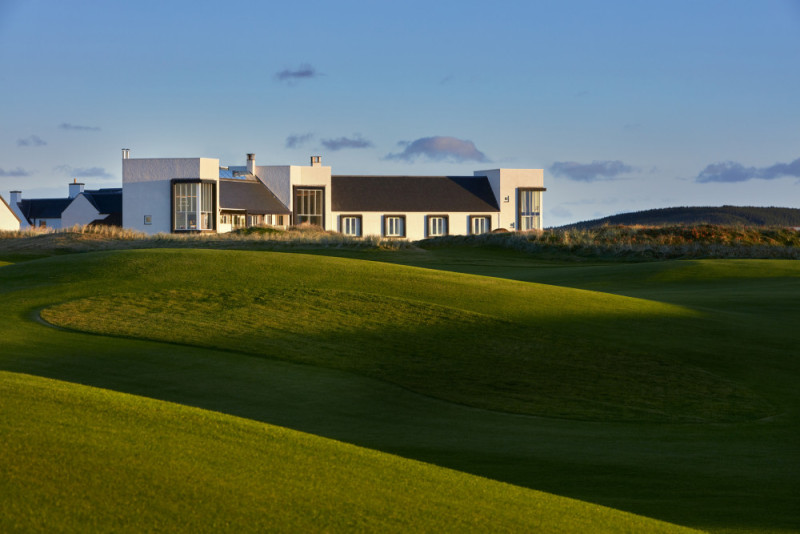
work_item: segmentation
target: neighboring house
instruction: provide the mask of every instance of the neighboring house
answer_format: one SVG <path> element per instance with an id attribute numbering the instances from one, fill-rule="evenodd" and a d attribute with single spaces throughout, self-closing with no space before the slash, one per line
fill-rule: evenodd
<path id="1" fill-rule="evenodd" d="M 475 172 L 473 176 L 332 176 L 330 167 L 322 166 L 319 156 L 311 157 L 311 166 L 256 166 L 254 154 L 247 154 L 247 166 L 220 168 L 218 159 L 202 158 L 130 159 L 127 148 L 123 153 L 123 227 L 149 232 L 223 232 L 243 226 L 309 224 L 355 236 L 371 235 L 412 239 L 449 235 L 486 233 L 496 229 L 529 230 L 542 228 L 543 169 L 498 169 Z"/>
<path id="2" fill-rule="evenodd" d="M 91 190 L 84 190 L 84 184 L 74 180 L 69 186 L 69 196 L 65 198 L 33 199 L 23 199 L 21 191 L 11 191 L 11 199 L 10 206 L 20 220 L 22 228 L 66 228 L 76 225 L 103 225 L 122 226 L 122 188 Z"/>
<path id="3" fill-rule="evenodd" d="M 20 229 L 20 219 L 1 195 L 0 198 L 0 230 L 15 231 Z"/>

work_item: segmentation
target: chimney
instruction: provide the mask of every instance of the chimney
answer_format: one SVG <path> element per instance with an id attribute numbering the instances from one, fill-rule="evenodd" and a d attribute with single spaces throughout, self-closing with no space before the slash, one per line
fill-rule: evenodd
<path id="1" fill-rule="evenodd" d="M 74 198 L 84 191 L 84 183 L 78 183 L 76 177 L 69 185 L 69 198 Z"/>
<path id="2" fill-rule="evenodd" d="M 251 174 L 255 175 L 255 154 L 253 153 L 248 153 L 247 156 L 247 172 Z"/>
<path id="3" fill-rule="evenodd" d="M 313 167 L 317 167 L 321 166 L 321 156 L 311 156 L 311 166 Z"/>
<path id="4" fill-rule="evenodd" d="M 127 148 L 123 148 L 122 151 L 122 159 L 124 160 L 129 159 L 130 149 Z"/>
<path id="5" fill-rule="evenodd" d="M 12 207 L 19 203 L 22 200 L 21 195 L 21 191 L 15 190 L 17 191 L 10 191 L 10 201 L 9 203 Z"/>

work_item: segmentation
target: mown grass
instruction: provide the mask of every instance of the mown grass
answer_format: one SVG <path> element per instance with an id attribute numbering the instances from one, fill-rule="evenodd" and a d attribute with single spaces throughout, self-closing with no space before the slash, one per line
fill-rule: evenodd
<path id="1" fill-rule="evenodd" d="M 90 332 L 226 349 L 356 372 L 393 383 L 430 396 L 483 408 L 528 414 L 598 420 L 701 422 L 751 420 L 774 414 L 775 408 L 746 388 L 683 362 L 670 352 L 648 350 L 643 337 L 620 345 L 619 336 L 606 332 L 622 326 L 644 336 L 668 323 L 675 328 L 690 328 L 698 314 L 681 307 L 585 291 L 395 268 L 378 264 L 354 266 L 347 260 L 319 259 L 312 264 L 302 256 L 203 251 L 187 253 L 172 251 L 125 254 L 106 259 L 108 272 L 136 276 L 140 282 L 124 291 L 104 288 L 98 296 L 73 300 L 41 310 L 41 317 L 56 325 Z M 239 281 L 229 288 L 219 283 L 219 268 L 208 268 L 227 260 L 226 276 Z M 179 281 L 192 273 L 190 284 Z"/>
<path id="2" fill-rule="evenodd" d="M 335 531 L 429 532 L 568 532 L 572 531 L 615 532 L 626 531 L 689 532 L 683 528 L 626 513 L 461 473 L 278 427 L 208 411 L 26 375 L 0 372 L 0 437 L 0 476 L 1 530 L 5 532 L 30 531 L 134 532 L 153 531 L 184 531 L 199 532 L 279 530 L 283 532 Z"/>
<path id="3" fill-rule="evenodd" d="M 796 445 L 800 427 L 796 335 L 790 326 L 800 320 L 797 303 L 800 279 L 796 262 L 672 262 L 583 265 L 531 261 L 528 255 L 496 250 L 442 251 L 351 251 L 332 249 L 321 252 L 403 262 L 599 290 L 606 294 L 542 289 L 541 300 L 523 290 L 531 284 L 507 282 L 364 262 L 299 255 L 197 251 L 174 251 L 83 254 L 39 260 L 0 268 L 0 297 L 4 304 L 0 331 L 4 344 L 0 364 L 6 369 L 99 386 L 201 407 L 286 426 L 505 481 L 718 532 L 799 530 L 800 454 Z M 31 320 L 40 309 L 61 303 L 141 293 L 156 302 L 158 291 L 186 293 L 189 307 L 203 307 L 203 300 L 192 301 L 192 290 L 223 304 L 225 291 L 245 309 L 268 293 L 274 280 L 296 280 L 296 293 L 313 301 L 330 288 L 341 296 L 372 294 L 378 314 L 398 301 L 409 307 L 405 315 L 442 312 L 438 319 L 483 317 L 502 323 L 528 320 L 531 334 L 542 333 L 580 353 L 584 348 L 621 346 L 652 361 L 666 360 L 747 392 L 755 403 L 767 400 L 773 415 L 765 419 L 712 424 L 654 423 L 655 419 L 624 423 L 535 418 L 474 409 L 416 395 L 382 381 L 312 365 L 294 365 L 269 357 L 242 354 L 234 344 L 225 351 L 53 330 Z M 509 367 L 507 374 L 495 361 L 483 367 L 497 379 L 513 382 L 520 367 Z M 333 330 L 305 346 L 323 352 L 343 333 Z M 567 377 L 577 382 L 601 381 L 606 377 L 578 370 Z M 389 352 L 402 361 L 408 337 L 399 336 Z M 483 337 L 502 344 L 494 329 L 482 329 Z M 464 388 L 453 379 L 441 382 L 441 390 Z M 623 365 L 616 380 L 636 382 Z M 608 297 L 612 293 L 646 298 L 653 302 Z M 324 299 L 318 299 L 320 318 L 330 312 Z M 715 409 L 724 413 L 737 403 L 724 402 Z M 721 398 L 712 386 L 705 399 Z M 506 296 L 518 304 L 507 308 L 502 304 Z M 677 399 L 667 404 L 673 411 L 682 407 Z M 548 319 L 531 329 L 534 320 Z"/>

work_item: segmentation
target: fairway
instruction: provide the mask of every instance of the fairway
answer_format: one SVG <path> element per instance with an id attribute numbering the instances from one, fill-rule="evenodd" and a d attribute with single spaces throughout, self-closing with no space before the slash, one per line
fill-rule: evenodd
<path id="1" fill-rule="evenodd" d="M 534 262 L 517 255 L 388 253 L 370 258 L 423 265 L 429 269 L 347 258 L 241 251 L 158 250 L 77 254 L 0 267 L 0 285 L 5 319 L 0 329 L 6 348 L 0 360 L 3 369 L 161 399 L 279 425 L 476 474 L 693 527 L 717 531 L 797 529 L 798 451 L 797 337 L 788 326 L 800 319 L 795 303 L 800 295 L 800 266 L 790 261 L 709 261 L 565 266 Z M 65 331 L 35 321 L 40 315 Z M 507 279 L 449 272 L 496 274 Z"/>

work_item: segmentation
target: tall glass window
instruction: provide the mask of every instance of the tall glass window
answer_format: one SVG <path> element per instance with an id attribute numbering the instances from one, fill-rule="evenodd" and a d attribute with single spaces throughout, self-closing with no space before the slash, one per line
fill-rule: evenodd
<path id="1" fill-rule="evenodd" d="M 197 230 L 197 206 L 199 183 L 176 183 L 174 186 L 174 201 L 175 205 L 174 210 L 174 228 L 176 231 L 181 230 Z"/>
<path id="2" fill-rule="evenodd" d="M 323 189 L 319 188 L 296 188 L 294 201 L 295 223 L 298 224 L 307 223 L 323 227 L 324 202 Z"/>
<path id="3" fill-rule="evenodd" d="M 528 230 L 539 229 L 541 225 L 540 219 L 541 207 L 541 191 L 529 190 L 519 190 L 519 230 L 523 231 Z"/>
<path id="4" fill-rule="evenodd" d="M 174 218 L 173 225 L 174 231 L 214 230 L 214 184 L 208 184 L 196 182 L 184 183 L 180 182 L 173 185 Z"/>

